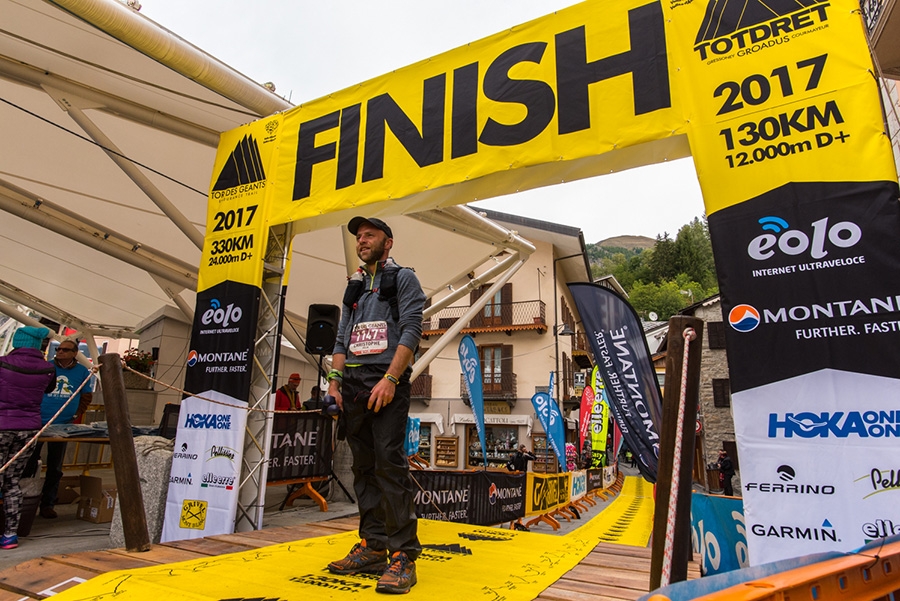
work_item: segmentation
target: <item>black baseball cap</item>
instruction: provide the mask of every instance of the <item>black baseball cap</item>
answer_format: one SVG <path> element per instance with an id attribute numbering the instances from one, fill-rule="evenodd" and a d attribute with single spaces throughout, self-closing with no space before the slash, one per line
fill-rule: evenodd
<path id="1" fill-rule="evenodd" d="M 359 226 L 364 223 L 367 223 L 376 228 L 384 232 L 388 238 L 393 238 L 392 230 L 385 222 L 377 218 L 368 218 L 360 216 L 353 217 L 348 224 L 348 229 L 352 235 L 356 236 Z"/>

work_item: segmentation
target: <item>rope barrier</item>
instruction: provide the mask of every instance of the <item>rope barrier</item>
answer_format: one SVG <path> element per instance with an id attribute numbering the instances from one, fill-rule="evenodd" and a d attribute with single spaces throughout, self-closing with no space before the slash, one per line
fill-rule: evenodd
<path id="1" fill-rule="evenodd" d="M 154 383 L 182 394 L 227 407 L 245 410 L 249 412 L 258 412 L 268 414 L 321 414 L 321 410 L 274 410 L 245 406 L 240 406 L 194 394 L 183 389 L 166 383 L 152 377 L 144 373 L 139 372 L 128 366 L 123 363 L 123 369 L 140 376 Z"/>
<path id="2" fill-rule="evenodd" d="M 11 458 L 0 469 L 0 474 L 5 473 L 9 466 L 12 464 L 34 444 L 44 431 L 48 429 L 64 410 L 89 382 L 98 378 L 97 374 L 99 367 L 93 367 L 90 374 L 72 394 L 60 408 L 36 434 Z"/>
<path id="3" fill-rule="evenodd" d="M 663 563 L 661 573 L 661 587 L 666 586 L 670 583 L 672 562 L 672 555 L 674 544 L 675 517 L 677 498 L 680 479 L 681 453 L 683 441 L 684 418 L 686 398 L 689 351 L 689 343 L 696 338 L 696 333 L 693 328 L 686 328 L 683 332 L 684 343 L 681 384 L 676 425 L 676 431 L 672 477 L 669 494 Z"/>

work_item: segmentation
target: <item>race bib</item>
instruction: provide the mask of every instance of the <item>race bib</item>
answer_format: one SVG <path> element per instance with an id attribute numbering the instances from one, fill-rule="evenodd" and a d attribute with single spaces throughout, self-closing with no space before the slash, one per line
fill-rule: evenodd
<path id="1" fill-rule="evenodd" d="M 349 349 L 354 355 L 378 354 L 388 349 L 387 325 L 386 321 L 372 321 L 370 322 L 363 322 L 354 326 L 351 335 Z"/>

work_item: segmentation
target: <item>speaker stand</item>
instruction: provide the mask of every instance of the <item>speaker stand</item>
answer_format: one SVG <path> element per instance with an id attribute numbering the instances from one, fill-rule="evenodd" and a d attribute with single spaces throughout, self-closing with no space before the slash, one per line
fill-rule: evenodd
<path id="1" fill-rule="evenodd" d="M 332 470 L 328 478 L 328 482 L 332 481 L 336 482 L 347 497 L 351 503 L 357 503 L 350 494 L 349 492 L 337 476 L 335 472 Z"/>

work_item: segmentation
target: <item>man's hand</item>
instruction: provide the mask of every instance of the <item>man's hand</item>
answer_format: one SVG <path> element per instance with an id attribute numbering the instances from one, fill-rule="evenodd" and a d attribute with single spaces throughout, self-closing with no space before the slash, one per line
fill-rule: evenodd
<path id="1" fill-rule="evenodd" d="M 337 380 L 331 380 L 329 384 L 328 394 L 334 397 L 338 407 L 343 412 L 343 401 L 342 396 L 339 385 Z"/>
<path id="2" fill-rule="evenodd" d="M 377 413 L 384 407 L 388 405 L 393 400 L 396 390 L 396 385 L 387 379 L 383 377 L 372 389 L 368 402 L 367 407 Z"/>

